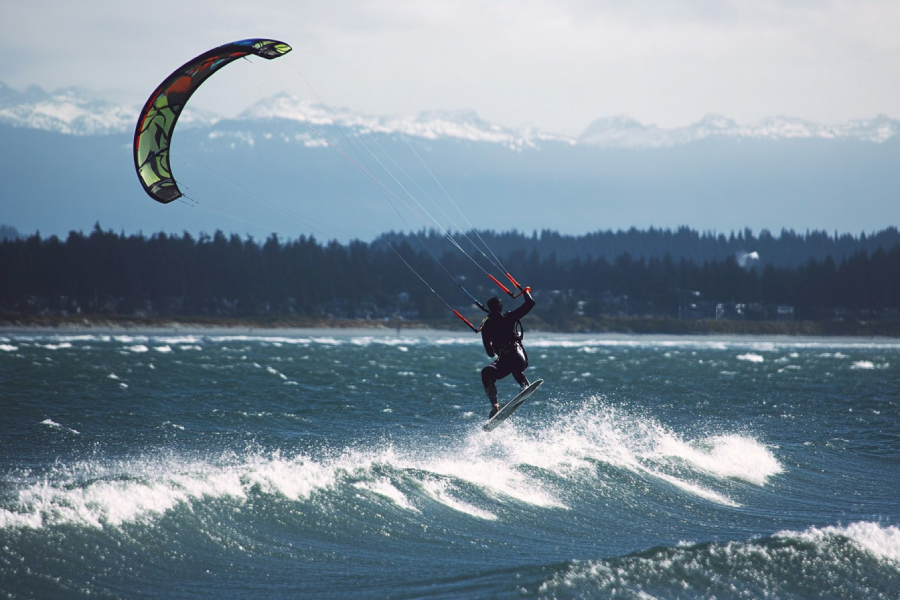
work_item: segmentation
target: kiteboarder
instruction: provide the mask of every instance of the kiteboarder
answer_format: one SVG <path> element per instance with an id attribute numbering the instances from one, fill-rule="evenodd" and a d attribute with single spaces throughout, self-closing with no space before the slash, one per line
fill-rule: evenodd
<path id="1" fill-rule="evenodd" d="M 517 383 L 524 389 L 529 383 L 524 373 L 528 365 L 528 359 L 522 343 L 523 336 L 520 319 L 530 312 L 536 304 L 527 287 L 522 294 L 524 298 L 523 304 L 514 310 L 503 313 L 503 304 L 501 299 L 497 297 L 490 298 L 487 303 L 489 313 L 480 329 L 485 350 L 489 357 L 496 358 L 493 362 L 483 368 L 481 374 L 483 385 L 492 406 L 489 418 L 493 417 L 499 409 L 495 382 L 511 374 Z"/>

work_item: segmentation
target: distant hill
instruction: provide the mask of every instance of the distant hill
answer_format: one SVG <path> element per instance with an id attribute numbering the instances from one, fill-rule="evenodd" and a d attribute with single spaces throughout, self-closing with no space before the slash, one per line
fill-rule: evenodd
<path id="1" fill-rule="evenodd" d="M 123 232 L 224 231 L 263 237 L 274 231 L 285 237 L 314 234 L 318 239 L 372 239 L 385 230 L 408 231 L 434 227 L 426 212 L 448 230 L 555 231 L 572 237 L 600 231 L 689 228 L 720 233 L 769 230 L 825 231 L 858 236 L 900 224 L 896 194 L 900 186 L 900 124 L 884 116 L 837 126 L 819 125 L 798 119 L 774 118 L 743 127 L 723 117 L 710 116 L 687 128 L 665 129 L 642 125 L 625 117 L 596 121 L 578 139 L 531 129 L 508 129 L 484 121 L 471 111 L 429 112 L 409 117 L 375 117 L 301 102 L 285 95 L 262 100 L 236 119 L 223 119 L 204 111 L 185 111 L 176 133 L 172 159 L 175 176 L 190 199 L 162 207 L 145 196 L 133 172 L 131 136 L 138 108 L 96 100 L 77 90 L 19 92 L 0 84 L 0 178 L 3 182 L 1 221 L 23 232 L 64 235 L 70 230 L 88 230 L 97 222 Z"/>

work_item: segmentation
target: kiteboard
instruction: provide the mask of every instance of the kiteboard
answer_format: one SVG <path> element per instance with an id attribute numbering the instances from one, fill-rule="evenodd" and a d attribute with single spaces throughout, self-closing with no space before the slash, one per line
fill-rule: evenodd
<path id="1" fill-rule="evenodd" d="M 509 402 L 505 405 L 490 419 L 483 426 L 483 431 L 491 431 L 510 416 L 525 402 L 544 381 L 540 379 L 532 383 L 523 390 Z"/>

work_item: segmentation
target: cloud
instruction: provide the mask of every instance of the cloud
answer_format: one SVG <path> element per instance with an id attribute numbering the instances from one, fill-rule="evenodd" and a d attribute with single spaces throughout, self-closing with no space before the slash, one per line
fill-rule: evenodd
<path id="1" fill-rule="evenodd" d="M 0 80 L 19 88 L 35 83 L 50 89 L 78 84 L 137 103 L 171 70 L 202 50 L 235 39 L 265 35 L 285 40 L 296 49 L 287 64 L 272 68 L 276 78 L 288 80 L 300 70 L 330 102 L 377 114 L 406 114 L 421 110 L 473 108 L 489 120 L 512 126 L 531 124 L 575 135 L 597 117 L 621 114 L 664 126 L 685 125 L 712 111 L 749 123 L 777 113 L 831 123 L 883 113 L 898 115 L 896 100 L 900 95 L 900 4 L 886 0 L 761 0 L 757 2 L 698 0 L 671 1 L 659 0 L 414 1 L 404 0 L 319 2 L 275 0 L 266 3 L 157 0 L 153 2 L 82 0 L 76 3 L 68 0 L 4 4 L 0 18 Z M 206 107 L 234 114 L 269 89 L 253 78 L 250 85 L 213 88 L 197 101 Z"/>

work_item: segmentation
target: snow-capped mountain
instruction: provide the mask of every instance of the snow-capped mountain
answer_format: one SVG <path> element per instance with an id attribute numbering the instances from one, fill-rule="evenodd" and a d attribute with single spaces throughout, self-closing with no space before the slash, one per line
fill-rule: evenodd
<path id="1" fill-rule="evenodd" d="M 415 116 L 379 117 L 360 114 L 343 107 L 333 109 L 301 100 L 288 94 L 281 94 L 262 100 L 242 112 L 236 121 L 249 123 L 281 119 L 317 126 L 339 126 L 360 134 L 374 133 L 399 134 L 433 140 L 444 138 L 497 144 L 516 150 L 537 146 L 538 142 L 550 140 L 574 143 L 571 138 L 544 132 L 531 128 L 516 130 L 489 123 L 470 110 L 450 111 L 427 111 Z M 18 92 L 0 82 L 0 123 L 76 135 L 92 135 L 131 132 L 140 106 L 120 105 L 92 98 L 76 87 L 49 93 L 34 85 L 25 92 Z M 222 120 L 218 115 L 188 106 L 178 121 L 180 125 L 211 126 Z M 252 139 L 252 133 L 247 132 L 242 139 Z M 221 136 L 221 132 L 211 132 L 213 138 Z"/>
<path id="2" fill-rule="evenodd" d="M 657 148 L 677 146 L 712 138 L 781 140 L 801 138 L 806 139 L 855 139 L 876 143 L 882 143 L 900 134 L 900 121 L 881 115 L 873 119 L 856 120 L 840 125 L 824 125 L 797 118 L 781 117 L 770 117 L 754 125 L 740 125 L 732 119 L 712 114 L 687 127 L 665 129 L 654 125 L 644 125 L 626 116 L 605 118 L 594 121 L 578 139 L 579 143 L 611 148 Z"/>
<path id="3" fill-rule="evenodd" d="M 752 125 L 741 125 L 731 119 L 717 115 L 708 115 L 696 123 L 681 128 L 662 128 L 655 125 L 645 125 L 627 116 L 601 118 L 591 123 L 578 139 L 530 128 L 515 129 L 487 122 L 471 110 L 443 111 L 426 111 L 413 116 L 369 116 L 343 107 L 331 108 L 301 100 L 288 94 L 281 94 L 260 101 L 247 109 L 234 121 L 248 125 L 248 131 L 242 133 L 242 139 L 253 139 L 252 126 L 261 121 L 287 120 L 312 126 L 339 126 L 358 134 L 374 133 L 415 137 L 427 140 L 453 139 L 494 144 L 514 150 L 539 147 L 542 141 L 607 148 L 637 149 L 673 147 L 708 139 L 855 139 L 880 144 L 900 134 L 900 121 L 881 115 L 873 119 L 854 120 L 840 125 L 824 125 L 797 118 L 771 117 Z M 76 88 L 47 92 L 35 86 L 21 93 L 0 82 L 0 123 L 76 135 L 92 135 L 131 132 L 140 106 L 116 104 L 95 98 Z M 222 120 L 217 114 L 188 107 L 180 118 L 180 126 L 214 126 Z M 231 126 L 227 135 L 232 137 L 237 134 Z M 307 145 L 321 145 L 313 138 Z M 272 128 L 267 126 L 267 134 L 273 135 Z M 210 137 L 223 135 L 214 131 Z"/>
<path id="4" fill-rule="evenodd" d="M 75 88 L 61 90 L 49 93 L 34 85 L 24 92 L 18 92 L 0 82 L 0 122 L 19 127 L 24 127 L 77 135 L 95 135 L 121 132 L 134 127 L 136 111 L 133 107 L 114 104 L 100 100 L 89 99 L 84 93 Z"/>
<path id="5" fill-rule="evenodd" d="M 48 92 L 35 85 L 20 93 L 0 82 L 0 123 L 15 126 L 75 135 L 99 135 L 129 132 L 133 131 L 140 106 L 113 103 L 100 99 L 93 98 L 77 87 Z M 211 112 L 188 107 L 179 120 L 181 125 L 212 125 L 219 121 L 220 117 Z"/>
<path id="6" fill-rule="evenodd" d="M 287 94 L 282 94 L 271 98 L 262 100 L 242 113 L 241 118 L 247 120 L 272 119 L 284 119 L 302 122 L 312 125 L 335 125 L 352 130 L 356 133 L 365 134 L 371 133 L 398 134 L 432 140 L 447 138 L 498 144 L 517 150 L 527 147 L 536 147 L 540 141 L 554 140 L 575 143 L 572 139 L 559 135 L 551 134 L 531 128 L 516 130 L 487 122 L 470 110 L 446 111 L 424 111 L 415 116 L 379 117 L 363 115 L 342 107 L 330 110 L 320 105 L 301 100 Z"/>

